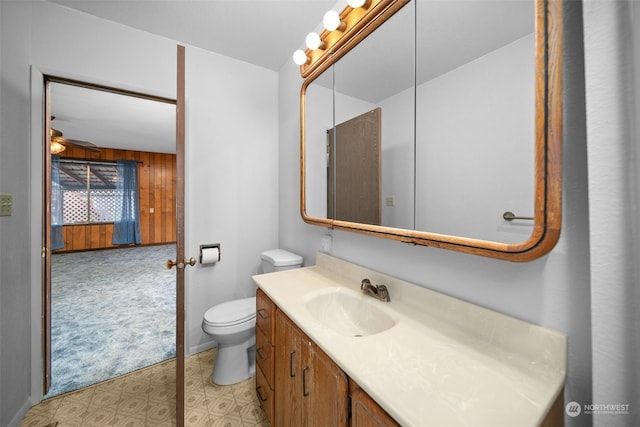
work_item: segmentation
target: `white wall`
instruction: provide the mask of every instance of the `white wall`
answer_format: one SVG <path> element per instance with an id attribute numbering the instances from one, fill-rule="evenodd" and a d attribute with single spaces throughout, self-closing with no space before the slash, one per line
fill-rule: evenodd
<path id="1" fill-rule="evenodd" d="M 563 228 L 559 243 L 549 255 L 529 263 L 512 263 L 432 248 L 406 245 L 398 242 L 333 230 L 333 255 L 400 278 L 525 320 L 561 331 L 568 336 L 568 374 L 564 399 L 591 402 L 591 347 L 589 273 L 589 242 L 584 103 L 584 69 L 582 61 L 582 12 L 580 2 L 568 2 L 566 8 L 565 49 L 564 213 Z M 305 256 L 305 264 L 313 264 L 326 229 L 304 224 L 298 213 L 298 122 L 298 93 L 301 82 L 295 66 L 291 63 L 285 65 L 280 72 L 280 245 Z M 587 425 L 591 420 L 586 416 L 579 420 L 567 419 L 567 425 Z"/>
<path id="2" fill-rule="evenodd" d="M 30 16 L 30 4 L 1 1 L 0 7 L 0 193 L 13 194 L 13 212 L 11 216 L 0 217 L 0 421 L 0 425 L 5 426 L 20 420 L 19 414 L 27 409 L 30 386 L 30 313 L 29 309 L 30 301 L 29 275 L 30 271 L 29 224 L 30 201 L 28 187 L 30 170 L 29 165 L 30 146 L 29 139 L 29 65 L 30 27 L 26 24 Z"/>
<path id="3" fill-rule="evenodd" d="M 187 51 L 187 160 L 186 198 L 187 202 L 185 256 L 196 255 L 200 244 L 221 243 L 221 261 L 214 266 L 198 266 L 187 270 L 186 348 L 188 355 L 207 347 L 211 340 L 200 328 L 204 312 L 213 305 L 235 298 L 255 296 L 255 286 L 250 276 L 261 272 L 260 252 L 278 247 L 277 225 L 278 219 L 278 148 L 277 73 L 262 68 L 193 48 Z"/>
<path id="4" fill-rule="evenodd" d="M 1 192 L 14 193 L 14 216 L 1 218 L 2 286 L 1 388 L 2 410 L 0 425 L 17 425 L 24 411 L 40 399 L 41 370 L 40 317 L 41 273 L 40 269 L 42 172 L 41 83 L 35 81 L 30 85 L 29 64 L 34 65 L 33 80 L 41 80 L 44 73 L 174 98 L 176 91 L 176 42 L 94 17 L 47 2 L 4 2 L 0 3 L 2 14 L 2 82 L 0 150 L 1 156 Z M 222 261 L 213 268 L 189 267 L 186 276 L 186 338 L 187 352 L 205 341 L 200 324 L 205 308 L 232 297 L 254 294 L 250 276 L 259 271 L 260 251 L 278 246 L 277 234 L 278 198 L 277 72 L 187 46 L 186 57 L 186 217 L 185 256 L 196 256 L 201 243 L 219 242 L 222 246 Z"/>

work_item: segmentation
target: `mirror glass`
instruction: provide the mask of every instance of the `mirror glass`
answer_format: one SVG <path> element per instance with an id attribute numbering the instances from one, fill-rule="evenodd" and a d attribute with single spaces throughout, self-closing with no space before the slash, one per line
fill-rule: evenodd
<path id="1" fill-rule="evenodd" d="M 419 1 L 415 2 L 417 17 L 416 118 L 416 229 L 479 239 L 513 243 L 525 240 L 534 229 L 531 221 L 505 222 L 502 216 L 505 211 L 512 211 L 524 216 L 533 216 L 534 206 L 535 78 L 534 1 Z"/>
<path id="2" fill-rule="evenodd" d="M 413 229 L 414 191 L 414 107 L 415 9 L 414 4 L 408 3 L 334 65 L 335 138 L 330 147 L 335 153 L 333 162 L 335 181 L 335 219 L 370 224 Z"/>
<path id="3" fill-rule="evenodd" d="M 333 68 L 330 68 L 308 86 L 306 92 L 307 99 L 312 100 L 306 103 L 305 115 L 306 137 L 305 165 L 307 171 L 305 179 L 305 187 L 307 196 L 306 209 L 309 215 L 319 218 L 333 218 L 333 212 L 328 212 L 329 179 L 328 178 L 328 133 L 333 127 Z"/>
<path id="4" fill-rule="evenodd" d="M 306 89 L 305 121 L 306 213 L 314 217 L 406 228 L 413 228 L 414 100 L 414 6 L 408 5 L 398 11 L 381 26 L 312 82 Z M 389 40 L 400 47 L 389 50 Z M 384 195 L 392 195 L 393 200 L 385 201 Z"/>
<path id="5" fill-rule="evenodd" d="M 536 157 L 552 143 L 543 137 L 550 132 L 546 123 L 536 126 L 536 113 L 561 115 L 561 110 L 544 110 L 544 102 L 558 102 L 561 92 L 547 98 L 546 90 L 554 84 L 560 85 L 558 76 L 547 86 L 536 82 L 551 66 L 537 55 L 535 24 L 538 18 L 542 41 L 547 34 L 540 8 L 560 4 L 552 0 L 498 0 L 448 1 L 414 0 L 406 5 L 317 77 L 303 85 L 303 137 L 305 184 L 302 210 L 307 222 L 344 228 L 375 234 L 382 231 L 368 225 L 388 227 L 397 240 L 411 240 L 416 232 L 511 245 L 525 242 L 544 232 L 547 194 L 537 189 L 548 184 L 547 158 Z M 560 25 L 560 5 L 553 8 L 549 25 Z M 526 219 L 506 221 L 503 214 L 509 211 Z"/>

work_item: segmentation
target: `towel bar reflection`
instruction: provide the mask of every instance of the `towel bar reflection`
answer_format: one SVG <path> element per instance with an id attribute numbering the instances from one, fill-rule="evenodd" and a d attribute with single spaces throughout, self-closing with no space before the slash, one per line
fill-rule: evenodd
<path id="1" fill-rule="evenodd" d="M 516 216 L 513 212 L 509 211 L 507 211 L 503 213 L 503 219 L 507 221 L 520 220 L 534 220 L 534 217 L 532 217 Z"/>

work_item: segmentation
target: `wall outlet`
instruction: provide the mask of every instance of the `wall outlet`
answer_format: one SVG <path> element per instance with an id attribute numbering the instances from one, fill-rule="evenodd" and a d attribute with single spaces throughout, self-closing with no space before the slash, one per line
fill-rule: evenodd
<path id="1" fill-rule="evenodd" d="M 325 234 L 322 239 L 322 250 L 326 252 L 331 252 L 332 248 L 332 235 L 328 234 Z"/>
<path id="2" fill-rule="evenodd" d="M 389 207 L 395 206 L 395 196 L 388 196 L 385 198 L 385 202 L 386 206 L 391 206 Z"/>
<path id="3" fill-rule="evenodd" d="M 0 216 L 11 216 L 12 214 L 12 195 L 10 194 L 0 194 Z"/>

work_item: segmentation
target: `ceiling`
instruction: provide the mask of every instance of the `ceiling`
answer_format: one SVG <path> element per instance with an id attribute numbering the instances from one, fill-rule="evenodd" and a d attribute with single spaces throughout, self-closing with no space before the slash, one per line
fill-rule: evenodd
<path id="1" fill-rule="evenodd" d="M 333 7 L 338 10 L 347 5 L 345 0 L 65 0 L 48 0 L 54 3 L 243 61 L 277 71 L 287 64 L 295 66 L 290 59 L 294 50 L 301 48 L 307 32 L 319 29 L 324 13 Z M 416 64 L 416 70 L 429 70 L 429 75 L 418 77 L 419 83 L 453 69 L 533 31 L 533 0 L 416 0 L 422 28 L 427 29 L 418 33 L 421 56 L 426 61 Z M 52 114 L 56 116 L 53 127 L 62 131 L 67 138 L 90 141 L 101 147 L 124 148 L 144 151 L 175 152 L 175 106 L 63 85 L 52 91 Z M 408 34 L 413 26 L 410 8 L 406 7 L 378 31 L 383 37 L 369 37 L 359 47 L 366 58 L 347 68 L 349 54 L 343 61 L 345 69 L 351 67 L 353 76 L 342 80 L 349 82 L 338 90 L 359 98 L 376 102 L 401 91 L 414 82 L 412 75 L 402 76 L 401 69 L 412 70 L 412 42 L 395 43 L 394 48 L 385 47 L 382 43 Z M 374 83 L 367 79 L 378 77 L 385 83 Z M 149 117 L 158 117 L 156 123 L 149 123 Z M 398 66 L 408 59 L 407 67 Z M 408 23 L 403 21 L 403 15 L 408 17 Z M 375 73 L 361 71 L 376 69 Z"/>
<path id="2" fill-rule="evenodd" d="M 289 61 L 294 51 L 302 47 L 307 33 L 319 27 L 324 13 L 336 4 L 335 0 L 114 0 L 48 0 L 54 3 L 187 44 L 276 71 Z M 57 116 L 52 125 L 68 138 L 92 142 L 99 147 L 175 153 L 175 106 L 61 84 L 54 84 L 52 88 L 52 115 Z M 149 123 L 149 117 L 155 117 L 154 123 Z"/>
<path id="3" fill-rule="evenodd" d="M 49 0 L 49 1 L 151 33 L 273 70 L 279 70 L 295 51 L 303 46 L 306 35 L 321 24 L 324 13 L 336 4 L 336 0 L 134 0 Z"/>
<path id="4" fill-rule="evenodd" d="M 90 142 L 99 147 L 154 152 L 175 153 L 175 132 L 176 112 L 175 104 L 161 102 L 66 84 L 53 82 L 51 86 L 51 115 L 56 118 L 50 123 L 52 127 L 62 132 L 65 138 Z"/>

